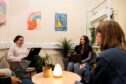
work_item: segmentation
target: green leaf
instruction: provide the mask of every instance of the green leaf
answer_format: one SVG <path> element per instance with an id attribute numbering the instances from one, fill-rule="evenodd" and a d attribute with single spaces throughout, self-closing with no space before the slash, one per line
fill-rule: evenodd
<path id="1" fill-rule="evenodd" d="M 0 60 L 0 62 L 2 62 L 4 57 L 1 57 Z"/>
<path id="2" fill-rule="evenodd" d="M 68 56 L 68 54 L 71 49 L 73 44 L 71 39 L 67 39 L 65 36 L 63 39 L 59 40 L 58 39 L 59 43 L 57 46 L 61 49 L 61 52 L 64 57 Z"/>
<path id="3" fill-rule="evenodd" d="M 93 28 L 88 28 L 90 29 L 91 37 L 91 43 L 92 45 L 96 42 L 95 41 L 96 36 L 95 38 L 96 34 L 95 36 L 96 32 L 95 27 L 91 27 Z"/>
<path id="4" fill-rule="evenodd" d="M 50 67 L 47 65 L 51 64 L 52 59 L 50 55 L 47 53 L 46 52 L 44 59 L 43 57 L 45 65 L 45 66 Z"/>

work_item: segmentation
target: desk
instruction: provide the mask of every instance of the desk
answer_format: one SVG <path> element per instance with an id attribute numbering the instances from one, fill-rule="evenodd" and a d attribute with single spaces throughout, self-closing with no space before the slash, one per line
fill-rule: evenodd
<path id="1" fill-rule="evenodd" d="M 66 71 L 63 71 L 63 76 L 60 78 L 54 78 L 53 76 L 49 78 L 45 78 L 43 77 L 43 73 L 39 73 L 33 76 L 32 79 L 33 83 L 38 84 L 75 84 L 75 81 L 80 81 L 81 79 L 82 78 L 78 75 L 74 73 Z"/>

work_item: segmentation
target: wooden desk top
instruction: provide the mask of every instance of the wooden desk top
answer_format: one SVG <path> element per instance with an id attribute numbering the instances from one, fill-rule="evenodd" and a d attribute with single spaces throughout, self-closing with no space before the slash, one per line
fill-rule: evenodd
<path id="1" fill-rule="evenodd" d="M 53 77 L 53 76 L 49 78 L 45 78 L 43 77 L 43 73 L 39 73 L 33 76 L 32 75 L 32 79 L 33 83 L 38 84 L 75 84 L 75 81 L 80 81 L 81 79 L 81 78 L 78 74 L 66 71 L 63 71 L 63 74 L 61 78 L 57 78 Z"/>

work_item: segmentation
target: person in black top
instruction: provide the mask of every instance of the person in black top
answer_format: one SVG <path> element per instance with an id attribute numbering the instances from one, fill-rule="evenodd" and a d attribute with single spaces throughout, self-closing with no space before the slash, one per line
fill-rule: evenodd
<path id="1" fill-rule="evenodd" d="M 83 66 L 86 62 L 87 64 L 89 60 L 90 61 L 92 57 L 92 48 L 89 44 L 89 40 L 87 36 L 82 36 L 80 40 L 80 44 L 75 47 L 74 51 L 76 51 L 73 53 L 79 56 L 81 56 L 81 62 L 77 63 L 71 62 L 68 63 L 68 67 L 67 70 L 69 71 L 73 71 L 78 74 L 81 75 L 82 74 L 84 70 L 84 66 Z M 84 64 L 79 64 L 82 62 Z M 81 69 L 80 67 L 81 65 Z"/>
<path id="2" fill-rule="evenodd" d="M 126 84 L 126 42 L 125 35 L 122 29 L 118 23 L 114 21 L 105 21 L 107 22 L 102 22 L 97 28 L 96 30 L 96 34 L 97 40 L 99 44 L 102 51 L 100 55 L 97 59 L 96 63 L 96 67 L 88 84 Z M 84 83 L 75 83 L 78 84 L 86 84 Z"/>
<path id="3" fill-rule="evenodd" d="M 75 52 L 75 54 L 80 54 L 82 61 L 82 62 L 86 62 L 90 60 L 88 57 L 88 55 L 91 51 L 92 53 L 92 49 L 91 45 L 87 44 L 89 45 L 84 47 L 84 44 L 83 46 L 81 45 L 77 45 L 74 50 Z"/>

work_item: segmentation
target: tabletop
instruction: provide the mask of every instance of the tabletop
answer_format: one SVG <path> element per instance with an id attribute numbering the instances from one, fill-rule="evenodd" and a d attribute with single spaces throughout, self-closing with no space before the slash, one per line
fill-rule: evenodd
<path id="1" fill-rule="evenodd" d="M 43 77 L 43 73 L 39 73 L 33 76 L 32 75 L 32 79 L 33 83 L 38 84 L 75 84 L 75 81 L 80 81 L 81 79 L 81 77 L 77 74 L 72 72 L 64 71 L 63 70 L 63 74 L 61 78 L 57 78 L 53 77 L 53 76 L 49 78 L 45 78 Z"/>

